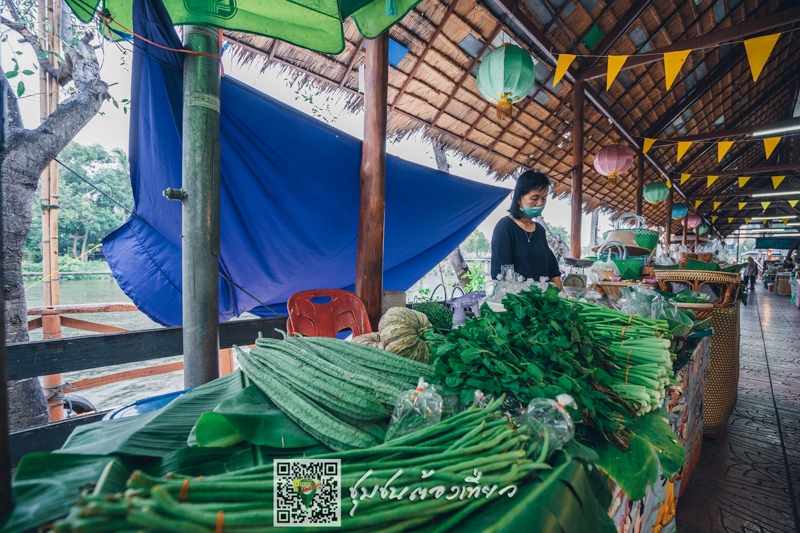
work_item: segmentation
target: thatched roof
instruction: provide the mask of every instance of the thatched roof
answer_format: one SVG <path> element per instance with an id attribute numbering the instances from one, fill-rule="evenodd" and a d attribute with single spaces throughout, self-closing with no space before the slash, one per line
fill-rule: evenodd
<path id="1" fill-rule="evenodd" d="M 389 136 L 395 140 L 417 133 L 438 140 L 503 181 L 520 167 L 542 169 L 556 181 L 555 194 L 569 194 L 572 168 L 572 86 L 569 75 L 553 89 L 554 54 L 564 53 L 579 55 L 573 66 L 579 70 L 606 65 L 601 56 L 612 54 L 640 54 L 794 6 L 793 0 L 537 0 L 424 0 L 389 32 L 391 38 L 409 51 L 389 72 Z M 800 46 L 795 32 L 782 35 L 757 83 L 752 80 L 743 45 L 735 43 L 693 51 L 670 91 L 665 88 L 663 63 L 659 61 L 623 71 L 608 92 L 605 77 L 587 80 L 587 90 L 596 94 L 585 107 L 584 210 L 601 208 L 613 213 L 634 211 L 636 165 L 624 180 L 613 187 L 592 168 L 593 155 L 604 146 L 649 137 L 663 139 L 770 122 L 791 117 L 798 94 Z M 335 56 L 312 52 L 270 38 L 238 33 L 226 34 L 237 60 L 279 70 L 301 83 L 310 82 L 346 100 L 348 110 L 360 109 L 364 97 L 359 91 L 359 68 L 364 62 L 363 40 L 352 22 L 346 22 L 347 49 Z M 480 53 L 511 40 L 530 51 L 537 61 L 537 82 L 530 96 L 515 106 L 513 120 L 500 120 L 478 90 L 475 78 Z M 737 147 L 718 166 L 715 142 L 696 143 L 678 165 L 674 146 L 649 151 L 645 183 L 661 180 L 662 170 L 675 179 L 681 172 L 692 173 L 775 164 L 776 155 L 767 164 L 760 143 L 752 142 Z M 777 156 L 781 163 L 788 161 L 793 150 L 800 159 L 800 137 L 791 142 L 785 138 Z M 679 189 L 688 196 L 707 193 L 705 179 L 693 179 Z M 644 214 L 651 223 L 664 224 L 665 206 L 644 206 Z M 709 191 L 729 190 L 736 177 L 721 177 Z M 800 173 L 782 172 L 789 175 L 786 182 L 800 188 Z M 753 179 L 750 187 L 765 188 L 766 181 Z M 737 198 L 719 198 L 729 204 Z M 731 229 L 718 225 L 726 234 Z M 545 40 L 551 49 L 541 48 Z"/>

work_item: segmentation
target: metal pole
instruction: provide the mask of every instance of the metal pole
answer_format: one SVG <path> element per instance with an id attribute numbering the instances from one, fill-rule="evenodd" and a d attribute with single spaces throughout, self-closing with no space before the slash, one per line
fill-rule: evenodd
<path id="1" fill-rule="evenodd" d="M 355 292 L 364 302 L 373 330 L 377 330 L 382 308 L 385 206 L 385 185 L 388 82 L 388 34 L 367 41 L 366 56 L 364 111 L 364 135 L 360 173 L 360 204 L 356 262 Z"/>
<path id="2" fill-rule="evenodd" d="M 0 290 L 0 342 L 0 382 L 0 524 L 11 509 L 12 505 L 11 490 L 11 472 L 10 455 L 9 418 L 7 358 L 6 356 L 4 314 L 4 293 Z M 5 91 L 9 85 L 4 85 L 0 95 L 0 151 L 4 151 L 6 147 L 6 119 L 7 115 Z M 2 249 L 2 209 L 0 209 L 0 249 Z M 0 183 L 0 207 L 2 204 L 2 183 Z M 2 261 L 0 261 L 0 280 L 3 276 Z"/>
<path id="3" fill-rule="evenodd" d="M 643 192 L 645 172 L 645 157 L 640 146 L 637 156 L 637 165 L 638 169 L 637 178 L 637 184 L 635 202 L 635 209 L 636 215 L 642 216 L 643 202 Z"/>
<path id="4" fill-rule="evenodd" d="M 584 141 L 583 134 L 584 126 L 583 122 L 584 114 L 584 83 L 578 80 L 573 87 L 573 140 L 571 204 L 571 219 L 570 252 L 572 258 L 581 258 L 581 234 L 582 212 L 583 168 Z"/>
<path id="5" fill-rule="evenodd" d="M 182 181 L 184 194 L 182 224 L 183 239 L 182 274 L 184 384 L 185 388 L 194 388 L 219 377 L 219 353 L 218 330 L 219 316 L 220 164 L 219 124 L 220 120 L 220 62 L 211 56 L 186 55 L 184 60 L 183 149 Z M 219 56 L 218 30 L 204 26 L 185 26 L 184 44 L 187 49 Z"/>

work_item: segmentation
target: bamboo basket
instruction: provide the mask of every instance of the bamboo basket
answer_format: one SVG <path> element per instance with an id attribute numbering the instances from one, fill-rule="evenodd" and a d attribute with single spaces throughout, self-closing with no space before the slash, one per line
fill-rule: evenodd
<path id="1" fill-rule="evenodd" d="M 723 286 L 719 296 L 719 301 L 713 305 L 717 308 L 722 308 L 727 307 L 738 299 L 738 295 L 741 281 L 739 274 L 735 273 L 720 271 L 688 270 L 660 270 L 656 269 L 655 274 L 660 290 L 669 291 L 668 284 L 675 282 L 684 284 L 690 286 L 692 290 L 699 292 L 702 285 L 709 284 L 718 284 Z"/>
<path id="2" fill-rule="evenodd" d="M 683 309 L 690 310 L 694 312 L 698 320 L 704 320 L 712 316 L 712 313 L 714 309 L 714 304 L 710 303 L 676 303 L 678 308 Z"/>
<path id="3" fill-rule="evenodd" d="M 711 325 L 715 334 L 710 338 L 711 344 L 710 364 L 703 404 L 703 434 L 711 435 L 718 441 L 722 440 L 727 422 L 735 407 L 738 395 L 740 332 L 740 305 L 736 302 L 732 307 L 714 309 L 711 318 Z"/>

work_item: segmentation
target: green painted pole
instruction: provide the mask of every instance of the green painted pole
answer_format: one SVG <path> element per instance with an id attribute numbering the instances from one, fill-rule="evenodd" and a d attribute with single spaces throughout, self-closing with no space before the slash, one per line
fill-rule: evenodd
<path id="1" fill-rule="evenodd" d="M 183 236 L 182 281 L 184 371 L 184 387 L 194 388 L 219 377 L 218 306 L 219 293 L 220 187 L 220 143 L 219 139 L 220 105 L 220 62 L 213 57 L 186 54 L 184 62 L 183 149 L 182 183 L 184 192 L 182 226 Z M 218 30 L 205 26 L 184 26 L 184 44 L 187 49 L 218 56 Z"/>

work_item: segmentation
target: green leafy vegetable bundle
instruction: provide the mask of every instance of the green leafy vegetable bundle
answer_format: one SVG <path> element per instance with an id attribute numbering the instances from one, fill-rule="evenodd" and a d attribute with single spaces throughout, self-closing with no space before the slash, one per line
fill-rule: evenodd
<path id="1" fill-rule="evenodd" d="M 482 316 L 469 320 L 466 325 L 450 332 L 447 336 L 429 334 L 434 359 L 435 381 L 444 385 L 446 392 L 459 391 L 464 403 L 469 402 L 475 389 L 494 394 L 511 393 L 524 404 L 534 398 L 543 397 L 552 398 L 567 392 L 576 400 L 579 412 L 572 415 L 585 423 L 578 425 L 578 439 L 586 444 L 608 440 L 623 449 L 627 448 L 632 435 L 627 427 L 638 407 L 611 389 L 614 380 L 610 372 L 620 368 L 614 354 L 595 338 L 580 316 L 580 308 L 560 297 L 556 288 L 552 287 L 543 292 L 534 286 L 530 291 L 509 295 L 503 302 L 507 312 L 497 314 L 484 307 Z"/>

